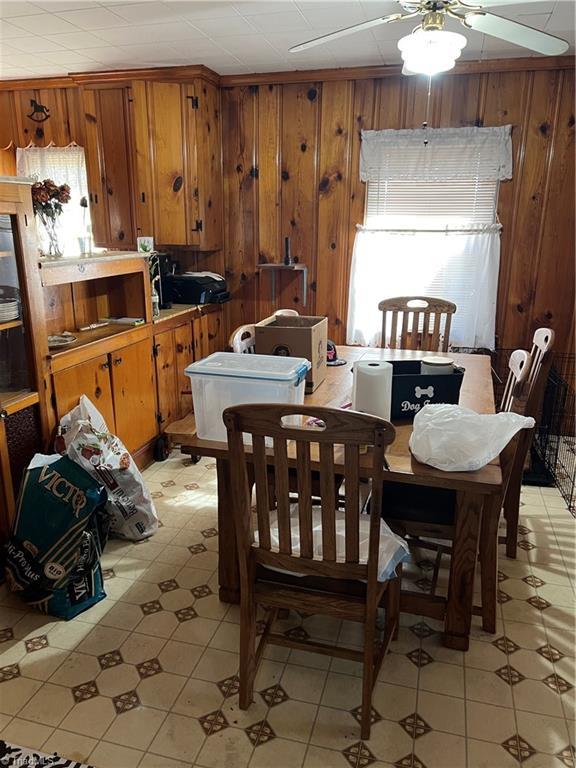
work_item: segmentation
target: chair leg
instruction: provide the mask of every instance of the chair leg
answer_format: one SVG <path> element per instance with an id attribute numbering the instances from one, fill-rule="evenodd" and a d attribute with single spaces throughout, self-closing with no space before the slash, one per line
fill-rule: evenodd
<path id="1" fill-rule="evenodd" d="M 402 574 L 402 564 L 400 563 L 396 569 L 396 578 L 389 581 L 385 595 L 386 627 L 394 626 L 392 634 L 392 640 L 397 640 L 399 633 L 400 601 Z"/>
<path id="2" fill-rule="evenodd" d="M 517 555 L 517 548 L 521 483 L 522 478 L 520 472 L 516 478 L 514 472 L 509 482 L 504 502 L 504 515 L 506 522 L 506 556 L 512 559 L 516 559 Z"/>
<path id="3" fill-rule="evenodd" d="M 364 648 L 363 671 L 362 699 L 361 718 L 361 739 L 366 740 L 370 739 L 371 723 L 372 695 L 374 683 L 374 671 L 375 651 L 376 629 L 376 605 L 370 605 L 371 599 L 367 607 L 364 628 Z"/>
<path id="4" fill-rule="evenodd" d="M 240 637 L 239 694 L 239 703 L 240 709 L 244 710 L 249 707 L 253 699 L 254 681 L 256 669 L 256 603 L 252 590 L 248 589 L 243 591 L 241 595 Z"/>

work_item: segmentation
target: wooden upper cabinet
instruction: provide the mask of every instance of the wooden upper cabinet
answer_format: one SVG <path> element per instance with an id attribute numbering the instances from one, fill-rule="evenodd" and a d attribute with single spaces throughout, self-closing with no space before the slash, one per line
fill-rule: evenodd
<path id="1" fill-rule="evenodd" d="M 195 167 L 191 168 L 193 187 L 197 200 L 198 220 L 200 224 L 198 235 L 198 242 L 200 250 L 220 250 L 223 246 L 222 200 L 223 196 L 222 181 L 222 159 L 220 101 L 219 89 L 213 84 L 201 79 L 195 79 L 193 87 L 187 87 L 187 99 L 189 134 L 189 148 L 194 154 L 193 158 Z"/>
<path id="2" fill-rule="evenodd" d="M 158 246 L 183 245 L 200 250 L 219 250 L 222 246 L 222 177 L 219 93 L 216 87 L 200 78 L 190 84 L 156 81 L 134 81 L 131 88 L 131 102 L 135 166 L 134 193 L 137 235 L 153 235 Z"/>
<path id="3" fill-rule="evenodd" d="M 83 97 L 85 144 L 90 206 L 95 246 L 130 250 L 135 247 L 135 232 L 132 205 L 132 171 L 131 154 L 132 146 L 128 97 L 128 89 L 123 87 L 84 89 Z"/>

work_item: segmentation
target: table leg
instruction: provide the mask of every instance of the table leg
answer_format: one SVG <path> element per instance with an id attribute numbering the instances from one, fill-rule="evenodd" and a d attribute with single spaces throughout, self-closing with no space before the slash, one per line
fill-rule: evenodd
<path id="1" fill-rule="evenodd" d="M 230 472 L 229 461 L 222 459 L 217 459 L 218 511 L 219 550 L 219 599 L 224 602 L 231 603 L 240 603 L 240 585 L 234 522 L 231 508 L 233 503 L 231 491 Z"/>
<path id="2" fill-rule="evenodd" d="M 474 582 L 483 499 L 481 495 L 465 492 L 458 492 L 457 496 L 455 530 L 450 569 L 448 596 L 443 640 L 445 646 L 458 650 L 467 651 L 469 646 L 469 637 L 472 615 Z"/>
<path id="3" fill-rule="evenodd" d="M 480 557 L 481 577 L 482 625 L 485 632 L 496 633 L 496 615 L 498 580 L 497 576 L 498 568 L 498 528 L 501 509 L 501 497 L 499 495 L 486 500 L 484 506 L 482 514 L 481 530 L 479 546 Z"/>

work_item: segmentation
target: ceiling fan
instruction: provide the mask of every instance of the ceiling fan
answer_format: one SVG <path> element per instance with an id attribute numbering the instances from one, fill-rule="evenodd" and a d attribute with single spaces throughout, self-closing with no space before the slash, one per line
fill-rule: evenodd
<path id="1" fill-rule="evenodd" d="M 412 32 L 399 40 L 398 44 L 404 63 L 403 74 L 424 73 L 430 75 L 451 69 L 467 42 L 466 36 L 443 29 L 447 17 L 457 19 L 467 28 L 507 41 L 544 55 L 559 55 L 565 53 L 569 47 L 569 43 L 562 39 L 533 28 L 486 11 L 487 7 L 506 4 L 506 0 L 421 0 L 397 0 L 405 13 L 395 13 L 350 26 L 305 42 L 290 48 L 291 53 L 303 51 L 348 35 L 384 24 L 394 23 L 422 16 L 422 21 Z M 536 0 L 517 0 L 524 2 Z"/>

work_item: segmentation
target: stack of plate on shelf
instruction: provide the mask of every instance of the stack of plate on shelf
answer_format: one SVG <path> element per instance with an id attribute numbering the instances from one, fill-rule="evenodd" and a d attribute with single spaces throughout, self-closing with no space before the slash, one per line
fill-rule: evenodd
<path id="1" fill-rule="evenodd" d="M 10 298 L 4 298 L 0 297 L 0 323 L 8 322 L 19 318 L 19 303 L 18 299 Z"/>

